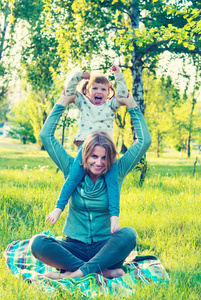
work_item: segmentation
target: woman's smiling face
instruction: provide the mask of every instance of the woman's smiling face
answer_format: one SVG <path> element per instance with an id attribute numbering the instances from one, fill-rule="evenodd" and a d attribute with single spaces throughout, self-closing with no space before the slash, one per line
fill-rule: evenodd
<path id="1" fill-rule="evenodd" d="M 90 176 L 94 182 L 95 182 L 105 169 L 106 167 L 106 151 L 104 147 L 100 146 L 95 146 L 93 150 L 89 156 L 86 161 L 86 165 Z"/>

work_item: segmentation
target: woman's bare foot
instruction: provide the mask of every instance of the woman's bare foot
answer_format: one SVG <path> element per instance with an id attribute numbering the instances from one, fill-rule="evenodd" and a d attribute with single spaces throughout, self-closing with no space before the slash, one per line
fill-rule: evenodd
<path id="1" fill-rule="evenodd" d="M 45 274 L 45 277 L 56 280 L 67 278 L 80 278 L 84 276 L 84 275 L 80 269 L 77 270 L 73 272 L 55 273 L 57 272 L 49 272 Z"/>
<path id="2" fill-rule="evenodd" d="M 83 272 L 79 269 L 77 270 L 73 272 L 72 272 L 70 277 L 73 278 L 80 278 L 85 276 Z"/>
<path id="3" fill-rule="evenodd" d="M 79 278 L 84 277 L 84 276 L 83 272 L 79 269 L 73 272 L 58 273 L 54 272 L 49 272 L 45 274 L 45 277 L 56 280 L 67 278 Z M 120 277 L 126 274 L 125 273 L 121 268 L 117 268 L 119 269 L 106 269 L 98 273 L 107 278 L 113 278 Z"/>
<path id="4" fill-rule="evenodd" d="M 70 277 L 70 274 L 71 276 L 72 272 L 59 273 L 53 272 L 49 272 L 43 275 L 46 277 L 52 279 L 57 280 L 65 278 Z"/>
<path id="5" fill-rule="evenodd" d="M 125 273 L 121 268 L 117 268 L 119 269 L 106 269 L 99 273 L 100 274 L 107 278 L 113 278 L 120 277 L 126 274 Z"/>

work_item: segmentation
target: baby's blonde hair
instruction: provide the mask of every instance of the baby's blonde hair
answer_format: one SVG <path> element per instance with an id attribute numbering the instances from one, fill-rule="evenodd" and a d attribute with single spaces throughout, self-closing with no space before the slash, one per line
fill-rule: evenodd
<path id="1" fill-rule="evenodd" d="M 100 146 L 106 149 L 105 167 L 106 167 L 103 173 L 102 172 L 103 175 L 108 172 L 108 171 L 113 163 L 117 155 L 117 152 L 114 144 L 111 138 L 106 132 L 98 131 L 97 131 L 88 136 L 85 140 L 83 144 L 82 157 L 82 164 L 84 167 L 85 173 L 89 172 L 87 165 L 87 160 L 93 151 L 95 146 Z"/>

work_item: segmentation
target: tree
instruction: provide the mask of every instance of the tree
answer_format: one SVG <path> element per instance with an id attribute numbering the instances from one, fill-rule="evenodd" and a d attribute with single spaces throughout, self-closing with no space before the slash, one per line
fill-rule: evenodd
<path id="1" fill-rule="evenodd" d="M 0 1 L 0 11 L 1 22 L 0 43 L 0 104 L 3 105 L 3 101 L 5 100 L 8 90 L 9 81 L 10 81 L 11 74 L 9 70 L 9 65 L 6 61 L 5 57 L 9 55 L 10 53 L 10 49 L 13 43 L 13 40 L 11 36 L 9 40 L 8 35 L 8 31 L 10 31 L 12 36 L 12 32 L 10 27 L 9 29 L 9 16 L 11 12 L 11 5 L 10 1 Z"/>
<path id="2" fill-rule="evenodd" d="M 51 24 L 51 29 L 46 30 L 46 24 L 47 22 L 45 10 L 45 1 L 40 1 L 43 8 L 42 10 L 38 11 L 38 18 L 36 19 L 27 20 L 28 24 L 28 37 L 23 47 L 21 54 L 21 66 L 20 75 L 26 95 L 28 101 L 30 105 L 29 108 L 29 114 L 33 125 L 35 138 L 39 144 L 40 142 L 39 133 L 44 123 L 51 108 L 53 107 L 55 100 L 58 96 L 58 89 L 61 94 L 62 85 L 58 79 L 60 71 L 60 58 L 57 52 L 58 44 L 55 38 L 55 29 L 54 24 Z M 41 150 L 44 150 L 43 144 L 42 146 Z"/>
<path id="3" fill-rule="evenodd" d="M 6 120 L 6 114 L 8 113 L 9 109 L 9 105 L 8 101 L 4 100 L 3 102 L 0 102 L 0 123 L 4 123 Z"/>
<path id="4" fill-rule="evenodd" d="M 28 142 L 34 143 L 37 141 L 36 140 L 33 133 L 33 127 L 30 120 L 29 115 L 27 111 L 27 105 L 24 99 L 22 99 L 19 103 L 12 108 L 11 114 L 8 114 L 7 117 L 11 125 L 11 128 L 8 133 L 11 136 L 16 139 L 21 139 L 22 143 L 25 144 Z"/>
<path id="5" fill-rule="evenodd" d="M 133 79 L 132 92 L 143 113 L 144 112 L 142 71 L 144 67 L 156 68 L 159 55 L 167 50 L 173 53 L 198 53 L 200 56 L 200 33 L 195 30 L 191 32 L 192 22 L 190 22 L 191 15 L 195 18 L 200 18 L 200 4 L 195 1 L 186 1 L 187 9 L 182 5 L 183 1 L 177 1 L 177 5 L 168 5 L 166 1 L 113 0 L 112 2 L 107 0 L 84 0 L 74 1 L 60 1 L 63 18 L 59 20 L 60 23 L 57 32 L 57 38 L 59 42 L 59 49 L 63 62 L 70 65 L 70 63 L 80 65 L 81 67 L 94 66 L 93 59 L 99 62 L 100 67 L 107 68 L 112 62 L 114 58 L 118 56 L 124 67 L 130 69 Z M 54 20 L 53 8 L 49 6 L 49 14 Z M 188 12 L 188 18 L 185 17 Z"/>
<path id="6" fill-rule="evenodd" d="M 197 97 L 199 96 L 200 92 L 200 87 L 201 69 L 201 60 L 199 56 L 193 55 L 191 56 L 193 63 L 194 68 L 195 66 L 195 77 L 194 75 L 195 81 L 193 85 L 193 90 L 190 97 L 191 101 L 191 107 L 189 111 L 189 115 L 190 119 L 189 118 L 188 133 L 188 138 L 187 149 L 188 157 L 190 157 L 191 153 L 191 146 L 192 132 L 197 130 L 193 127 L 194 115 L 195 108 L 197 101 Z M 186 90 L 188 90 L 188 85 L 187 83 Z M 187 77 L 190 79 L 190 76 Z"/>
<path id="7" fill-rule="evenodd" d="M 158 78 L 155 78 L 149 74 L 148 76 L 144 76 L 144 80 L 146 88 L 144 92 L 145 94 L 145 103 L 146 107 L 145 114 L 151 133 L 152 137 L 152 145 L 156 150 L 157 158 L 162 151 L 164 142 L 166 141 L 168 135 L 172 130 L 172 116 L 175 110 L 177 110 L 181 102 L 178 88 L 174 85 L 170 76 L 166 77 L 163 76 Z M 174 127 L 174 131 L 178 130 Z"/>
<path id="8" fill-rule="evenodd" d="M 20 50 L 19 43 L 20 42 L 18 37 L 17 30 L 19 28 L 19 24 L 22 24 L 24 20 L 32 20 L 36 20 L 38 16 L 37 12 L 41 12 L 41 1 L 39 0 L 34 1 L 28 0 L 0 0 L 0 22 L 1 26 L 0 37 L 0 102 L 3 102 L 7 96 L 8 91 L 10 82 L 13 76 L 13 72 L 16 68 L 15 60 L 13 59 Z M 19 39 L 23 40 L 24 36 Z"/>
<path id="9" fill-rule="evenodd" d="M 179 70 L 180 79 L 185 87 L 185 90 L 183 96 L 183 103 L 187 102 L 186 103 L 186 107 L 182 110 L 185 112 L 185 122 L 182 118 L 183 127 L 182 125 L 182 129 L 178 123 L 178 128 L 183 131 L 183 133 L 187 130 L 188 132 L 188 138 L 186 138 L 186 134 L 181 134 L 178 138 L 177 145 L 178 143 L 178 148 L 187 150 L 188 158 L 191 154 L 191 146 L 192 134 L 195 135 L 196 129 L 194 127 L 196 123 L 195 121 L 196 117 L 196 106 L 198 106 L 198 102 L 197 100 L 200 94 L 200 89 L 201 67 L 201 57 L 198 55 L 192 53 L 187 55 L 183 56 L 183 66 L 181 70 Z M 178 121 L 174 121 L 175 125 Z M 185 108 L 188 107 L 189 111 Z M 183 140 L 180 138 L 183 137 Z"/>
<path id="10" fill-rule="evenodd" d="M 192 139 L 195 142 L 199 143 L 200 141 L 199 137 L 200 131 L 200 127 L 201 117 L 197 108 L 195 105 L 196 101 L 192 94 L 187 96 L 184 92 L 183 99 L 183 100 L 179 107 L 173 109 L 173 118 L 172 129 L 170 133 L 169 139 L 174 146 L 178 151 L 186 151 L 189 158 L 191 151 L 190 152 L 191 147 L 191 143 Z"/>

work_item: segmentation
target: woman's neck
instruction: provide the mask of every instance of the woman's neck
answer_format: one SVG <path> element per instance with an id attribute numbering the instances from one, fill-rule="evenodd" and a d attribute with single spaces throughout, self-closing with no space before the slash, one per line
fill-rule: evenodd
<path id="1" fill-rule="evenodd" d="M 90 177 L 92 180 L 94 184 L 95 184 L 98 178 L 98 177 L 94 175 L 92 177 L 90 174 Z"/>
<path id="2" fill-rule="evenodd" d="M 90 173 L 88 174 L 89 176 L 92 180 L 94 184 L 95 184 L 98 178 L 98 176 L 94 174 Z"/>

